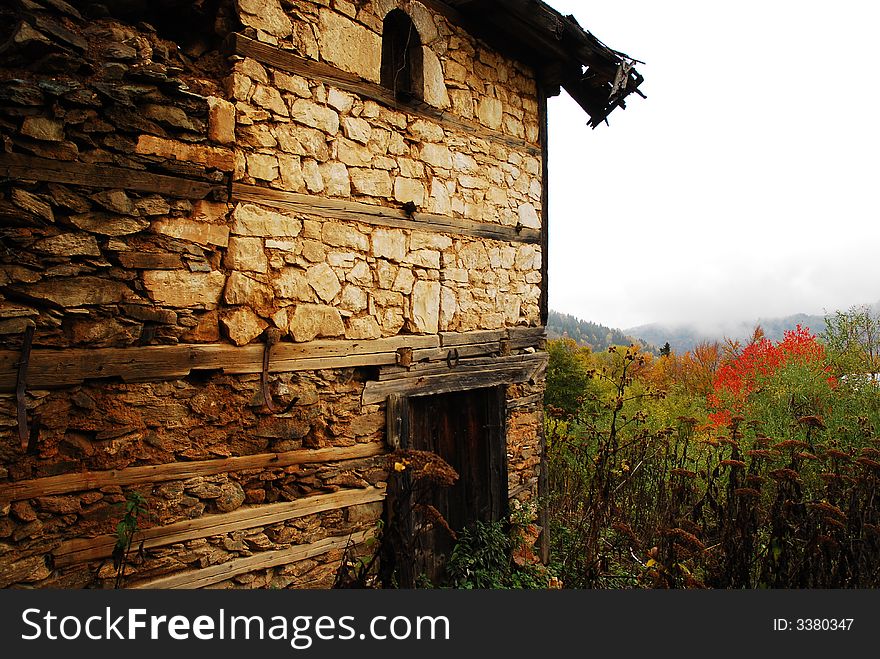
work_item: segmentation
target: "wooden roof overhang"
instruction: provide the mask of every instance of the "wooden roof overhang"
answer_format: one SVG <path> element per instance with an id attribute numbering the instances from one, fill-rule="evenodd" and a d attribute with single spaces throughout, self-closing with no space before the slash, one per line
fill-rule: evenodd
<path id="1" fill-rule="evenodd" d="M 594 128 L 607 119 L 616 107 L 626 108 L 625 100 L 632 92 L 644 97 L 638 87 L 644 80 L 635 68 L 636 60 L 608 47 L 588 31 L 582 28 L 573 16 L 564 16 L 540 0 L 444 0 L 446 4 L 455 9 L 466 22 L 466 29 L 499 51 L 534 67 L 545 95 L 551 97 L 559 94 L 563 87 L 590 117 L 590 125 Z"/>

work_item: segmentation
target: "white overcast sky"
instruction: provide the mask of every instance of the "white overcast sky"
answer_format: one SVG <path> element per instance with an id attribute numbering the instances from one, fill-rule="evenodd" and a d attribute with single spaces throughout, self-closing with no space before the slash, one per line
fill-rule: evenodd
<path id="1" fill-rule="evenodd" d="M 745 0 L 721 3 L 702 0 L 629 0 L 624 3 L 592 0 L 548 0 L 562 14 L 570 14 L 607 45 L 646 63 L 638 66 L 647 100 L 631 95 L 626 110 L 614 110 L 607 125 L 591 130 L 582 111 L 566 94 L 550 100 L 550 308 L 622 329 L 649 322 L 698 322 L 706 325 L 802 312 L 817 313 L 880 300 L 880 226 L 877 207 L 880 134 L 880 3 L 863 0 Z"/>

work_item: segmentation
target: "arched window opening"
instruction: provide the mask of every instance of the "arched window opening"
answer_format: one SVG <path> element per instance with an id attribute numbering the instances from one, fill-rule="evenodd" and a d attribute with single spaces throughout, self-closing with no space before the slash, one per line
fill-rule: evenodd
<path id="1" fill-rule="evenodd" d="M 382 86 L 390 89 L 398 100 L 406 102 L 416 99 L 421 99 L 423 92 L 422 57 L 422 46 L 419 34 L 409 16 L 401 10 L 395 9 L 386 16 L 383 23 L 383 36 L 381 74 L 380 78 Z"/>

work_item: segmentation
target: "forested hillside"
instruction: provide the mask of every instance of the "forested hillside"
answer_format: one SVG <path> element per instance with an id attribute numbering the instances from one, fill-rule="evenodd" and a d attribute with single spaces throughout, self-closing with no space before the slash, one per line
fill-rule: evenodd
<path id="1" fill-rule="evenodd" d="M 550 310 L 548 317 L 547 331 L 549 339 L 569 338 L 575 341 L 578 345 L 590 347 L 594 351 L 600 351 L 607 350 L 611 345 L 627 346 L 634 343 L 644 349 L 654 350 L 647 343 L 639 338 L 627 335 L 623 331 L 580 319 L 574 316 Z"/>

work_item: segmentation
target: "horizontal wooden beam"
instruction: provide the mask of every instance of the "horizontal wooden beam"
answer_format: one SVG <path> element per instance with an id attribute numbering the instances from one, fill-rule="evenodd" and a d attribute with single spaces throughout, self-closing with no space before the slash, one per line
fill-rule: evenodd
<path id="1" fill-rule="evenodd" d="M 478 222 L 469 219 L 418 212 L 410 215 L 399 209 L 360 202 L 339 200 L 278 190 L 235 182 L 232 186 L 232 202 L 242 201 L 256 203 L 297 213 L 318 215 L 322 217 L 359 222 L 372 225 L 478 237 L 501 241 L 537 244 L 541 239 L 541 232 L 536 229 L 511 227 L 498 224 Z"/>
<path id="2" fill-rule="evenodd" d="M 310 544 L 294 546 L 289 549 L 261 552 L 251 556 L 232 560 L 205 568 L 134 583 L 128 588 L 139 589 L 191 589 L 202 588 L 231 578 L 240 574 L 297 562 L 321 555 L 335 549 L 343 549 L 350 544 L 358 545 L 363 543 L 375 534 L 372 529 L 343 536 L 329 537 Z"/>
<path id="3" fill-rule="evenodd" d="M 243 508 L 228 513 L 211 515 L 138 531 L 134 538 L 134 545 L 148 549 L 260 526 L 265 526 L 322 512 L 382 501 L 385 496 L 385 488 L 370 487 L 362 490 L 346 490 L 284 502 Z M 53 552 L 55 568 L 110 557 L 118 539 L 114 533 L 91 538 L 77 538 L 63 542 Z"/>
<path id="4" fill-rule="evenodd" d="M 385 452 L 385 446 L 378 441 L 351 446 L 296 450 L 280 453 L 268 453 L 201 461 L 179 462 L 165 464 L 130 467 L 116 470 L 76 472 L 34 479 L 0 483 L 0 507 L 13 501 L 45 496 L 92 490 L 113 485 L 123 487 L 147 484 L 248 470 L 283 467 L 300 464 L 334 462 L 378 456 Z"/>
<path id="5" fill-rule="evenodd" d="M 29 389 L 52 389 L 78 384 L 90 379 L 119 378 L 127 382 L 152 381 L 181 378 L 193 371 L 217 369 L 229 374 L 252 374 L 261 372 L 264 347 L 260 343 L 239 347 L 228 344 L 186 344 L 173 346 L 135 346 L 127 348 L 87 349 L 36 349 L 31 352 L 28 367 L 27 385 Z M 437 335 L 400 335 L 372 340 L 326 340 L 303 343 L 282 342 L 275 345 L 270 354 L 269 371 L 275 373 L 350 367 L 395 364 L 397 349 L 405 347 L 419 349 L 439 347 L 440 341 Z M 20 352 L 5 350 L 0 352 L 0 392 L 10 392 L 15 390 Z"/>
<path id="6" fill-rule="evenodd" d="M 540 147 L 524 140 L 484 126 L 479 123 L 423 103 L 403 103 L 398 101 L 391 90 L 325 63 L 303 58 L 293 53 L 246 37 L 235 33 L 231 36 L 233 52 L 238 55 L 252 58 L 263 64 L 308 78 L 321 81 L 341 89 L 375 101 L 400 112 L 431 119 L 448 128 L 461 131 L 473 136 L 498 143 L 536 155 L 540 155 Z"/>
<path id="7" fill-rule="evenodd" d="M 32 180 L 102 188 L 115 188 L 143 192 L 159 193 L 173 197 L 197 200 L 208 198 L 226 199 L 228 193 L 226 184 L 218 184 L 114 166 L 55 160 L 14 153 L 0 153 L 0 176 L 17 180 Z"/>
<path id="8" fill-rule="evenodd" d="M 525 382 L 541 378 L 546 367 L 547 357 L 546 353 L 527 354 L 483 360 L 473 360 L 478 363 L 461 362 L 453 368 L 447 367 L 443 372 L 435 373 L 432 366 L 428 373 L 424 375 L 417 369 L 407 376 L 377 381 L 366 382 L 361 402 L 365 405 L 379 403 L 392 394 L 411 396 L 422 396 L 489 387 L 498 385 Z"/>

